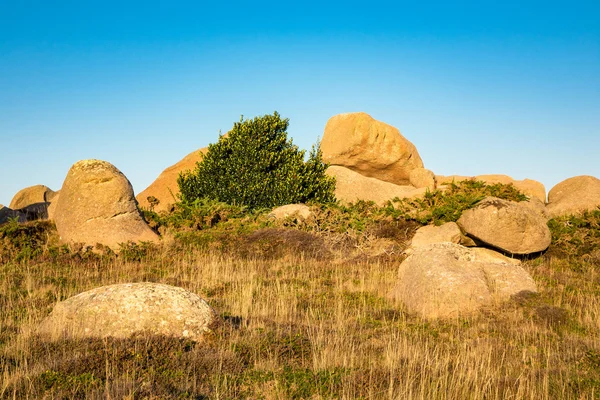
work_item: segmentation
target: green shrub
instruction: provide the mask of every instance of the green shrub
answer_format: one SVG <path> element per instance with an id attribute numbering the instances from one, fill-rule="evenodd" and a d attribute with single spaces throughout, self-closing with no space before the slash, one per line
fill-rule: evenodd
<path id="1" fill-rule="evenodd" d="M 322 161 L 319 145 L 313 146 L 307 161 L 304 161 L 305 151 L 298 149 L 287 136 L 288 119 L 282 119 L 276 111 L 273 115 L 267 115 L 249 120 L 240 120 L 227 135 L 221 136 L 216 144 L 210 144 L 208 150 L 194 170 L 180 175 L 178 181 L 182 202 L 189 204 L 199 199 L 207 198 L 231 204 L 245 206 L 250 209 L 265 208 L 287 204 L 312 201 L 326 203 L 334 201 L 335 180 L 325 174 L 326 165 Z"/>
<path id="2" fill-rule="evenodd" d="M 552 234 L 552 243 L 554 251 L 564 254 L 579 257 L 586 255 L 599 254 L 600 248 L 600 207 L 599 209 L 585 212 L 579 215 L 570 215 L 557 217 L 549 221 L 548 224 Z"/>
<path id="3" fill-rule="evenodd" d="M 441 225 L 446 222 L 456 222 L 465 210 L 472 208 L 486 197 L 490 196 L 518 202 L 528 200 L 527 196 L 518 191 L 512 184 L 495 184 L 489 185 L 481 181 L 467 180 L 456 183 L 452 182 L 445 191 L 438 190 L 427 192 L 422 199 L 397 199 L 387 207 L 390 214 L 398 217 L 415 220 L 420 223 Z"/>

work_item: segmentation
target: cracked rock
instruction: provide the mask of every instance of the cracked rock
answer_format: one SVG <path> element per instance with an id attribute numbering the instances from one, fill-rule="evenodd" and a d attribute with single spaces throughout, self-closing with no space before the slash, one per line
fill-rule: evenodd
<path id="1" fill-rule="evenodd" d="M 50 315 L 39 326 L 38 333 L 53 339 L 68 337 L 110 337 L 126 338 L 135 333 L 145 333 L 185 338 L 197 341 L 205 334 L 211 332 L 218 322 L 217 314 L 201 297 L 182 288 L 157 283 L 144 282 L 109 285 L 97 288 L 79 294 L 57 304 Z"/>

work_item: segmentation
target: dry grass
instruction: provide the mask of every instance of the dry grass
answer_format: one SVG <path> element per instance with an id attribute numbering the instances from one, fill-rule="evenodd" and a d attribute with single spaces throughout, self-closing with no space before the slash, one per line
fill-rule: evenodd
<path id="1" fill-rule="evenodd" d="M 38 253 L 3 260 L 0 266 L 0 398 L 58 399 L 63 398 L 151 398 L 234 399 L 238 398 L 441 399 L 600 399 L 600 267 L 595 257 L 579 257 L 551 252 L 524 265 L 538 283 L 540 294 L 518 298 L 510 302 L 458 320 L 428 322 L 408 314 L 386 297 L 394 284 L 405 236 L 398 234 L 411 229 L 386 222 L 365 230 L 361 237 L 312 234 L 291 229 L 258 231 L 240 238 L 236 246 L 173 244 L 158 248 L 131 248 L 121 254 L 65 253 L 44 245 Z M 181 286 L 204 297 L 227 322 L 205 345 L 172 338 L 137 336 L 127 340 L 108 339 L 64 340 L 52 343 L 42 342 L 33 330 L 57 301 L 97 286 L 136 281 L 151 281 Z M 382 240 L 393 243 L 381 252 Z"/>

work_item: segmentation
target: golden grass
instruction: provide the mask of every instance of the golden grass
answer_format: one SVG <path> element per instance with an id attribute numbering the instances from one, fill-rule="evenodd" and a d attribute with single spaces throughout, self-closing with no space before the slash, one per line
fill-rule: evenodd
<path id="1" fill-rule="evenodd" d="M 0 398 L 203 398 L 226 399 L 240 398 L 439 399 L 600 399 L 600 286 L 597 260 L 547 256 L 524 263 L 541 289 L 539 295 L 515 300 L 453 321 L 425 321 L 408 314 L 388 298 L 401 258 L 398 253 L 369 257 L 368 241 L 362 241 L 352 252 L 338 252 L 331 258 L 317 258 L 290 250 L 279 257 L 256 257 L 206 248 L 164 246 L 148 250 L 139 261 L 125 261 L 123 257 L 61 255 L 53 257 L 45 254 L 26 261 L 9 261 L 0 265 Z M 201 346 L 178 339 L 138 337 L 127 340 L 106 339 L 68 340 L 50 344 L 35 336 L 35 326 L 49 313 L 56 302 L 103 284 L 150 281 L 180 286 L 204 297 L 226 321 L 221 330 Z"/>

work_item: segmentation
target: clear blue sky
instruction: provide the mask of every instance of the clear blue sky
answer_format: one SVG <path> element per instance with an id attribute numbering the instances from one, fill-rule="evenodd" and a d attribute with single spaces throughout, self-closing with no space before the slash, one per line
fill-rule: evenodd
<path id="1" fill-rule="evenodd" d="M 110 161 L 128 176 L 137 194 L 166 168 L 194 149 L 206 146 L 240 118 L 278 112 L 291 120 L 289 132 L 299 146 L 306 149 L 321 135 L 328 118 L 340 112 L 363 111 L 396 127 L 417 146 L 426 167 L 441 175 L 499 173 L 540 180 L 548 188 L 568 177 L 581 174 L 600 175 L 600 4 L 593 1 L 411 2 L 259 2 L 194 2 L 32 1 L 0 0 L 0 203 L 7 205 L 19 188 L 42 183 L 58 191 L 70 166 L 80 159 L 95 158 Z"/>

